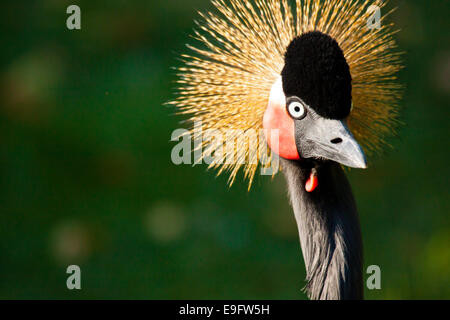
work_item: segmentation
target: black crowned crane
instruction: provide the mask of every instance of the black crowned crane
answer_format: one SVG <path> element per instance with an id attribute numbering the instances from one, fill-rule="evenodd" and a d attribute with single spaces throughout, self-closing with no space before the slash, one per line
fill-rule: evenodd
<path id="1" fill-rule="evenodd" d="M 392 50 L 396 47 L 391 24 L 371 28 L 371 20 L 375 11 L 384 7 L 387 1 L 327 0 L 297 0 L 293 8 L 287 0 L 214 0 L 218 13 L 203 14 L 194 37 L 202 46 L 188 46 L 194 53 L 182 56 L 185 66 L 179 69 L 179 96 L 171 103 L 196 123 L 191 132 L 195 138 L 202 138 L 204 156 L 216 155 L 210 166 L 219 169 L 219 173 L 230 171 L 230 185 L 234 182 L 238 170 L 242 167 L 251 187 L 259 162 L 266 168 L 280 158 L 298 227 L 307 276 L 306 292 L 311 299 L 363 299 L 363 258 L 361 232 L 355 200 L 342 166 L 357 168 L 367 168 L 366 157 L 382 150 L 385 145 L 385 137 L 392 134 L 397 124 L 397 112 L 401 89 L 395 77 L 401 66 L 399 53 Z M 212 134 L 208 136 L 212 129 L 223 131 L 225 149 L 233 151 L 232 163 Z M 256 141 L 238 140 L 247 133 L 260 128 L 265 134 Z"/>

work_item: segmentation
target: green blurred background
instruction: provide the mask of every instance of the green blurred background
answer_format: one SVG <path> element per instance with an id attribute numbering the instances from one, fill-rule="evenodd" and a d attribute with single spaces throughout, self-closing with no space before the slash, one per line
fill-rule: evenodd
<path id="1" fill-rule="evenodd" d="M 137 0 L 81 1 L 41 0 L 37 1 L 2 1 L 0 15 L 1 35 L 0 109 L 0 298 L 124 299 L 306 299 L 301 291 L 305 274 L 294 217 L 288 204 L 283 178 L 258 177 L 252 191 L 248 194 L 246 183 L 240 181 L 230 189 L 226 186 L 226 177 L 216 177 L 204 167 L 174 166 L 170 159 L 170 134 L 183 120 L 162 104 L 172 97 L 174 72 L 171 67 L 179 65 L 176 56 L 184 51 L 197 11 L 212 8 L 208 0 Z M 391 0 L 400 9 L 390 18 L 403 30 L 397 37 L 400 47 L 407 52 L 401 78 L 406 85 L 403 118 L 405 125 L 399 132 L 400 139 L 391 141 L 395 148 L 366 171 L 353 170 L 349 174 L 360 210 L 365 249 L 365 263 L 380 265 L 382 272 L 382 291 L 365 291 L 368 299 L 450 299 L 450 253 L 448 136 L 450 81 L 449 1 Z M 66 27 L 66 7 L 77 3 L 82 9 L 82 31 L 69 31 Z M 73 263 L 82 268 L 82 291 L 66 290 L 66 267 Z"/>

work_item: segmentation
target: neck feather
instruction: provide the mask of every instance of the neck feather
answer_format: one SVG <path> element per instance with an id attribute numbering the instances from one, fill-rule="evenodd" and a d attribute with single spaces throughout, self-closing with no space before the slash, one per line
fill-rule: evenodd
<path id="1" fill-rule="evenodd" d="M 321 299 L 363 299 L 362 262 L 362 246 L 360 226 L 355 201 L 348 181 L 340 165 L 333 162 L 324 162 L 314 165 L 317 171 L 319 186 L 312 194 L 305 191 L 305 184 L 310 174 L 312 166 L 303 162 L 282 160 L 283 170 L 286 177 L 292 206 L 296 217 L 307 274 L 307 281 L 306 290 L 310 299 L 316 300 Z"/>

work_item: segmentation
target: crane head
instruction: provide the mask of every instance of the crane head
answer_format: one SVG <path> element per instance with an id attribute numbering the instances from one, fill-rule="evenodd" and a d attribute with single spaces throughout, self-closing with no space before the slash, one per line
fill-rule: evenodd
<path id="1" fill-rule="evenodd" d="M 198 44 L 188 45 L 189 52 L 180 56 L 183 64 L 178 70 L 177 95 L 169 104 L 176 107 L 180 115 L 190 120 L 189 136 L 201 142 L 196 150 L 204 151 L 201 158 L 213 158 L 208 167 L 217 169 L 219 174 L 230 173 L 229 185 L 233 184 L 241 168 L 250 188 L 257 172 L 275 175 L 278 170 L 265 170 L 278 167 L 276 154 L 287 159 L 327 159 L 352 167 L 364 168 L 367 164 L 362 149 L 370 160 L 373 155 L 382 153 L 399 124 L 399 103 L 402 93 L 402 85 L 397 82 L 396 74 L 402 68 L 401 55 L 396 49 L 393 25 L 385 24 L 378 29 L 368 28 L 368 22 L 372 16 L 371 7 L 384 8 L 388 0 L 361 1 L 357 0 L 308 0 L 298 1 L 276 0 L 213 0 L 215 11 L 202 13 L 193 37 Z M 279 149 L 267 134 L 270 129 L 279 129 Z M 222 136 L 223 143 L 216 143 L 212 136 Z M 220 131 L 219 135 L 204 133 Z"/>
<path id="2" fill-rule="evenodd" d="M 346 119 L 350 114 L 352 103 L 352 79 L 349 67 L 342 51 L 337 42 L 329 36 L 317 31 L 306 33 L 294 39 L 288 47 L 285 56 L 285 64 L 280 76 L 272 87 L 267 108 L 264 115 L 263 124 L 268 144 L 272 147 L 272 137 L 271 130 L 278 130 L 277 150 L 271 149 L 283 158 L 292 160 L 307 159 L 322 159 L 331 160 L 353 168 L 367 168 L 364 153 L 347 126 Z"/>

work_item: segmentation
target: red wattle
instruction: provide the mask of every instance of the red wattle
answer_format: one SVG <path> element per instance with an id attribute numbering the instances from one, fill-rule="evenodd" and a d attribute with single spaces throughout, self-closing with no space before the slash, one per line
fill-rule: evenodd
<path id="1" fill-rule="evenodd" d="M 316 175 L 312 172 L 311 171 L 310 177 L 306 183 L 305 187 L 306 191 L 310 193 L 314 191 L 318 186 L 318 179 Z"/>

